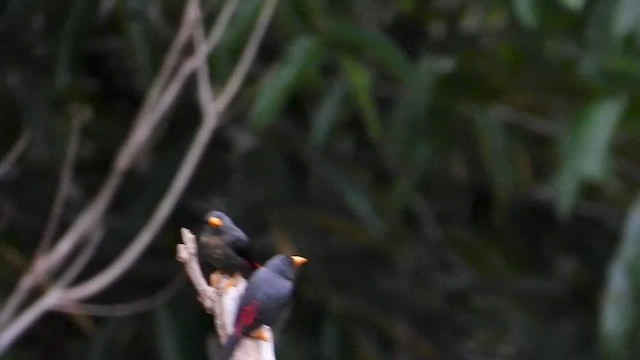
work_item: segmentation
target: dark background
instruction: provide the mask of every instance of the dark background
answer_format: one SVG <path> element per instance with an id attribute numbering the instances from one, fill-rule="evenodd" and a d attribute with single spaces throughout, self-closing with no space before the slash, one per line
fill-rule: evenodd
<path id="1" fill-rule="evenodd" d="M 211 318 L 201 310 L 190 284 L 170 285 L 183 271 L 174 256 L 181 226 L 196 230 L 207 209 L 225 210 L 251 237 L 261 261 L 278 252 L 296 252 L 311 259 L 297 280 L 296 307 L 277 349 L 281 359 L 626 359 L 637 355 L 638 261 L 640 210 L 632 205 L 640 175 L 640 130 L 638 101 L 640 78 L 640 6 L 630 0 L 475 1 L 365 0 L 282 0 L 247 80 L 213 138 L 187 190 L 166 225 L 133 269 L 108 290 L 89 300 L 93 303 L 108 304 L 146 298 L 169 286 L 172 297 L 146 312 L 128 317 L 97 317 L 50 313 L 40 320 L 5 355 L 7 359 L 204 359 L 206 338 L 212 331 Z M 25 130 L 31 137 L 25 152 L 0 178 L 0 299 L 8 295 L 29 262 L 45 226 L 69 136 L 74 108 L 90 109 L 92 118 L 83 126 L 71 194 L 63 215 L 63 227 L 71 223 L 101 184 L 175 32 L 184 2 L 172 0 L 5 0 L 0 9 L 0 154 L 5 154 Z M 193 78 L 154 135 L 154 142 L 135 165 L 105 217 L 106 235 L 83 277 L 95 273 L 118 255 L 147 219 L 171 179 L 200 119 Z M 214 84 L 221 84 L 235 64 L 262 2 L 243 0 L 209 66 Z M 218 12 L 221 2 L 204 2 L 208 25 Z"/>

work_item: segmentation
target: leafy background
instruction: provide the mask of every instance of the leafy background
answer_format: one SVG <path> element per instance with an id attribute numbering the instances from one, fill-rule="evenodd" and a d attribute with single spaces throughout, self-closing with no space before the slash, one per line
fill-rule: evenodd
<path id="1" fill-rule="evenodd" d="M 180 226 L 196 228 L 204 211 L 214 207 L 228 212 L 252 238 L 262 261 L 276 252 L 296 251 L 312 259 L 299 278 L 295 310 L 277 348 L 281 359 L 630 359 L 638 356 L 640 201 L 636 196 L 640 172 L 638 85 L 640 78 L 640 7 L 631 0 L 478 1 L 360 0 L 282 0 L 247 82 L 211 143 L 186 194 L 149 251 L 117 285 L 93 299 L 97 303 L 115 303 L 152 296 L 182 273 L 174 254 Z M 33 135 L 24 157 L 0 179 L 0 298 L 8 294 L 32 254 L 45 225 L 72 124 L 70 113 L 79 106 L 90 109 L 94 116 L 83 126 L 70 203 L 63 217 L 68 224 L 93 194 L 104 177 L 176 29 L 182 1 L 100 0 L 9 0 L 0 5 L 0 151 L 5 154 L 24 130 Z M 170 298 L 146 313 L 124 317 L 90 317 L 51 313 L 35 325 L 11 350 L 6 359 L 203 358 L 212 321 L 201 309 L 190 286 L 183 284 Z M 87 274 L 108 263 L 138 230 L 165 189 L 199 119 L 192 85 L 154 136 L 155 142 L 129 177 L 106 218 L 107 236 Z M 209 66 L 213 80 L 225 79 L 236 62 L 262 1 L 243 0 Z M 206 17 L 213 18 L 222 4 L 206 2 Z"/>

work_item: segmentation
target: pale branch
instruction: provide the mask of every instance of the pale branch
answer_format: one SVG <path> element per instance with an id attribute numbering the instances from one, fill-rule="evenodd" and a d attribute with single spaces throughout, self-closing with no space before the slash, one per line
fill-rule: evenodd
<path id="1" fill-rule="evenodd" d="M 206 61 L 199 65 L 196 75 L 197 81 L 197 87 L 198 101 L 200 108 L 203 117 L 207 115 L 208 104 L 212 103 L 215 101 L 213 93 L 213 87 L 211 83 L 209 71 L 209 65 Z M 196 22 L 196 26 L 193 33 L 193 46 L 195 50 L 205 45 L 205 34 L 201 8 L 199 0 L 188 0 L 194 4 L 197 19 Z"/>
<path id="2" fill-rule="evenodd" d="M 188 229 L 182 227 L 181 232 L 182 244 L 177 244 L 177 260 L 183 263 L 186 271 L 198 294 L 198 298 L 207 313 L 214 313 L 214 305 L 217 300 L 217 293 L 214 288 L 210 287 L 207 283 L 204 277 L 200 266 L 198 262 L 197 251 L 197 247 L 195 237 Z"/>
<path id="3" fill-rule="evenodd" d="M 135 315 L 149 311 L 157 308 L 168 302 L 185 282 L 185 278 L 183 274 L 179 274 L 163 288 L 151 296 L 146 298 L 121 303 L 103 304 L 99 304 L 59 301 L 58 305 L 52 310 L 73 315 L 87 315 L 99 317 L 123 317 Z"/>
<path id="4" fill-rule="evenodd" d="M 82 127 L 92 115 L 90 109 L 79 107 L 71 115 L 71 128 L 63 162 L 60 170 L 58 186 L 56 192 L 39 246 L 36 251 L 36 256 L 40 256 L 50 248 L 54 236 L 57 231 L 62 217 L 65 204 L 71 192 L 73 184 L 74 168 L 78 156 L 80 141 L 80 134 Z"/>
<path id="5" fill-rule="evenodd" d="M 104 289 L 118 279 L 124 272 L 128 270 L 151 242 L 157 232 L 170 214 L 187 185 L 201 158 L 211 137 L 219 122 L 219 116 L 227 107 L 246 76 L 249 66 L 253 62 L 259 45 L 273 16 L 277 0 L 268 0 L 263 7 L 239 61 L 223 89 L 220 98 L 207 105 L 208 110 L 203 114 L 203 119 L 171 183 L 148 221 L 119 257 L 106 268 L 90 279 L 69 289 L 65 294 L 66 300 L 75 301 L 91 296 Z M 195 66 L 200 64 L 205 59 L 200 57 L 204 50 L 203 56 L 207 55 L 206 44 L 198 48 L 194 61 L 185 60 Z M 216 25 L 211 32 L 215 32 Z"/>
<path id="6" fill-rule="evenodd" d="M 165 58 L 165 63 L 133 121 L 130 131 L 116 154 L 110 171 L 94 198 L 85 206 L 71 225 L 48 250 L 36 256 L 0 310 L 0 353 L 7 349 L 9 345 L 46 311 L 55 309 L 62 304 L 76 303 L 101 291 L 118 279 L 136 261 L 151 242 L 173 209 L 186 187 L 215 129 L 219 124 L 220 115 L 228 106 L 246 77 L 249 67 L 256 55 L 258 47 L 273 16 L 277 0 L 266 0 L 258 19 L 233 72 L 222 88 L 220 98 L 211 101 L 212 90 L 203 74 L 201 66 L 219 42 L 240 0 L 229 0 L 224 6 L 206 40 L 196 39 L 199 45 L 191 56 L 177 63 L 185 45 L 199 20 L 197 2 L 192 1 L 187 4 L 180 28 Z M 147 222 L 125 250 L 108 266 L 91 278 L 72 287 L 67 287 L 85 265 L 100 240 L 93 242 L 89 240 L 110 206 L 122 183 L 125 176 L 134 164 L 140 153 L 146 149 L 152 141 L 152 136 L 161 119 L 175 101 L 187 78 L 200 69 L 200 87 L 203 111 L 203 119 L 169 187 Z M 20 313 L 16 313 L 35 288 L 69 262 L 70 257 L 82 244 L 86 250 L 86 260 L 77 261 L 48 289 L 29 306 L 24 307 Z M 265 344 L 257 344 L 255 349 L 263 349 Z M 204 89 L 201 85 L 208 85 L 211 93 Z"/>
<path id="7" fill-rule="evenodd" d="M 13 320 L 6 327 L 2 328 L 2 332 L 0 332 L 0 355 L 4 353 L 23 332 L 32 324 L 36 321 L 51 307 L 55 304 L 56 300 L 60 295 L 62 289 L 56 288 L 51 288 L 42 296 L 23 311 Z"/>
<path id="8" fill-rule="evenodd" d="M 30 264 L 28 259 L 16 248 L 7 243 L 0 242 L 0 262 L 4 261 L 7 264 L 19 271 L 24 271 Z M 67 318 L 79 328 L 85 331 L 87 330 L 87 320 L 85 315 L 93 315 L 92 313 L 82 314 L 75 314 L 67 311 Z M 50 288 L 53 283 L 50 279 L 46 279 L 39 285 L 39 289 L 43 292 Z"/>
<path id="9" fill-rule="evenodd" d="M 31 139 L 31 133 L 27 131 L 24 131 L 12 146 L 8 153 L 0 161 L 0 178 L 3 178 L 9 171 L 24 152 L 27 148 Z"/>
<path id="10" fill-rule="evenodd" d="M 23 311 L 10 323 L 0 332 L 0 354 L 4 353 L 27 328 L 49 310 L 55 307 L 60 299 L 61 299 L 67 285 L 76 278 L 93 255 L 104 232 L 101 227 L 91 236 L 88 242 L 70 264 L 68 268 L 63 272 L 58 280 L 37 300 Z"/>
<path id="11" fill-rule="evenodd" d="M 214 110 L 223 111 L 219 109 L 226 109 L 229 104 L 236 94 L 242 84 L 255 57 L 259 46 L 260 45 L 270 23 L 279 0 L 267 0 L 262 9 L 253 31 L 244 48 L 240 58 L 227 82 L 221 91 L 219 96 L 211 106 L 214 106 Z"/>
<path id="12" fill-rule="evenodd" d="M 184 60 L 181 65 L 176 71 L 173 77 L 162 94 L 158 95 L 157 101 L 155 107 L 149 110 L 151 118 L 162 116 L 173 103 L 188 78 L 201 64 L 205 62 L 208 55 L 215 49 L 227 28 L 228 23 L 237 7 L 238 0 L 229 0 L 218 15 L 214 25 L 208 35 L 206 43 L 197 48 L 194 54 Z M 195 11 L 193 11 L 194 15 L 189 18 L 191 22 L 196 23 Z M 123 156 L 121 160 L 123 163 L 130 160 Z M 193 2 L 189 2 L 187 6 L 193 9 Z"/>
<path id="13" fill-rule="evenodd" d="M 244 279 L 240 279 L 233 287 L 229 287 L 229 277 L 223 274 L 220 281 L 216 285 L 216 289 L 219 301 L 215 305 L 215 314 L 225 314 L 225 316 L 217 317 L 215 319 L 217 332 L 221 343 L 225 343 L 234 330 L 235 316 L 237 313 L 239 301 L 247 286 L 247 281 Z"/>
<path id="14" fill-rule="evenodd" d="M 4 331 L 4 328 L 10 320 L 16 317 L 15 312 L 27 298 L 35 286 L 65 263 L 71 253 L 99 223 L 116 194 L 125 175 L 133 164 L 136 157 L 148 142 L 149 137 L 163 114 L 155 109 L 160 106 L 158 97 L 167 92 L 164 85 L 175 67 L 178 55 L 184 46 L 193 28 L 194 13 L 193 8 L 185 7 L 185 12 L 178 32 L 165 59 L 161 72 L 156 78 L 153 85 L 135 118 L 132 126 L 123 144 L 120 148 L 116 156 L 110 172 L 99 190 L 90 203 L 86 205 L 68 229 L 60 237 L 53 248 L 40 256 L 36 256 L 27 271 L 23 274 L 15 288 L 4 303 L 0 311 L 0 331 Z"/>
<path id="15" fill-rule="evenodd" d="M 218 119 L 217 114 L 201 124 L 182 161 L 167 191 L 162 198 L 150 218 L 132 241 L 112 263 L 93 277 L 69 289 L 64 296 L 69 300 L 75 301 L 89 297 L 101 291 L 118 279 L 121 275 L 131 267 L 151 242 L 157 233 L 164 224 L 186 187 L 200 159 L 217 124 Z"/>
<path id="16" fill-rule="evenodd" d="M 154 80 L 149 91 L 147 93 L 141 109 L 141 113 L 145 112 L 155 104 L 167 85 L 178 63 L 181 53 L 190 37 L 192 31 L 195 24 L 193 20 L 195 15 L 193 5 L 187 5 L 183 11 L 181 23 L 176 35 L 173 40 L 166 54 L 158 74 Z"/>
<path id="17" fill-rule="evenodd" d="M 207 53 L 213 51 L 217 46 L 222 38 L 222 36 L 228 26 L 230 20 L 235 11 L 236 10 L 240 0 L 228 0 L 224 5 L 212 29 L 208 35 L 206 40 L 206 44 L 204 44 Z M 198 48 L 201 49 L 202 45 Z"/>
<path id="18" fill-rule="evenodd" d="M 233 288 L 229 286 L 230 277 L 221 274 L 213 283 L 214 287 L 209 285 L 205 279 L 198 260 L 197 247 L 195 236 L 187 229 L 181 228 L 182 244 L 177 244 L 177 259 L 184 264 L 185 269 L 197 293 L 198 298 L 205 310 L 214 315 L 216 332 L 221 343 L 224 344 L 234 330 L 233 326 L 239 302 L 247 284 L 246 279 L 240 279 Z M 275 360 L 274 337 L 269 326 L 264 326 L 271 340 L 265 341 L 245 337 L 239 344 L 231 360 Z"/>

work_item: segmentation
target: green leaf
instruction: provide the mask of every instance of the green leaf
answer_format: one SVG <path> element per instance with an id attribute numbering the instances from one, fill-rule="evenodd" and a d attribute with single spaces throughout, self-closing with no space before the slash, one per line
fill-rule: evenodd
<path id="1" fill-rule="evenodd" d="M 416 10 L 416 1 L 414 0 L 398 0 L 396 1 L 396 5 L 402 12 L 411 14 L 410 13 Z"/>
<path id="2" fill-rule="evenodd" d="M 627 104 L 627 98 L 623 96 L 617 96 L 598 99 L 587 105 L 566 136 L 561 141 L 560 164 L 555 184 L 556 196 L 556 211 L 562 216 L 568 215 L 579 195 L 582 185 L 586 182 L 598 182 L 603 180 L 609 172 L 609 153 L 617 125 Z"/>
<path id="3" fill-rule="evenodd" d="M 359 184 L 346 172 L 326 161 L 316 159 L 316 163 L 318 167 L 319 175 L 326 180 L 335 190 L 339 194 L 343 197 L 347 206 L 360 221 L 364 224 L 371 234 L 380 236 L 385 230 L 384 223 L 377 213 L 375 208 L 369 196 L 363 187 Z"/>
<path id="4" fill-rule="evenodd" d="M 452 62 L 446 59 L 439 59 L 429 56 L 423 56 L 411 71 L 412 75 L 404 80 L 404 89 L 392 111 L 391 120 L 385 132 L 384 150 L 392 166 L 399 175 L 394 182 L 390 204 L 388 208 L 390 218 L 395 219 L 402 216 L 403 211 L 415 195 L 416 187 L 430 166 L 434 157 L 437 140 L 436 127 L 432 118 L 429 113 L 433 99 L 434 87 L 441 76 L 452 69 Z"/>
<path id="5" fill-rule="evenodd" d="M 638 346 L 637 341 L 637 335 L 639 330 L 640 294 L 640 195 L 638 195 L 628 213 L 620 242 L 606 274 L 606 281 L 600 311 L 600 321 L 599 328 L 601 345 L 607 359 L 630 359 L 633 352 L 637 355 Z"/>
<path id="6" fill-rule="evenodd" d="M 589 69 L 589 61 L 595 61 L 597 64 L 621 52 L 622 45 L 625 37 L 633 32 L 638 28 L 637 24 L 640 19 L 640 8 L 635 0 L 601 0 L 594 3 L 585 27 L 588 55 L 583 57 L 587 68 L 592 71 L 594 69 Z"/>
<path id="7" fill-rule="evenodd" d="M 263 82 L 258 91 L 258 95 L 252 113 L 252 125 L 258 129 L 263 129 L 274 121 L 280 114 L 285 104 L 289 99 L 292 93 L 304 78 L 304 76 L 308 70 L 316 65 L 321 61 L 324 50 L 324 46 L 318 37 L 313 35 L 302 35 L 295 39 L 288 48 L 283 62 L 279 64 L 273 73 Z"/>
<path id="8" fill-rule="evenodd" d="M 344 57 L 341 62 L 343 68 L 349 79 L 351 87 L 351 93 L 354 97 L 359 108 L 369 137 L 373 142 L 377 142 L 381 136 L 382 127 L 381 120 L 375 102 L 373 91 L 373 77 L 369 69 L 359 62 L 349 57 Z"/>
<path id="9" fill-rule="evenodd" d="M 405 80 L 405 89 L 392 111 L 391 119 L 387 132 L 386 130 L 388 151 L 395 165 L 405 165 L 416 161 L 417 147 L 423 147 L 433 140 L 430 120 L 427 113 L 432 101 L 432 95 L 435 84 L 443 74 L 451 70 L 452 66 L 450 62 L 442 61 L 429 57 L 422 57 L 419 62 L 411 71 L 412 75 Z"/>
<path id="10" fill-rule="evenodd" d="M 619 44 L 614 39 L 612 32 L 613 7 L 611 0 L 604 1 L 600 0 L 595 2 L 592 6 L 588 14 L 584 28 L 585 34 L 585 55 L 581 57 L 581 71 L 587 78 L 598 79 L 601 75 L 601 63 L 605 61 L 610 55 L 618 53 Z"/>
<path id="11" fill-rule="evenodd" d="M 633 32 L 638 26 L 638 22 L 640 19 L 640 6 L 637 0 L 616 0 L 614 4 L 612 24 L 612 36 L 618 41 L 622 41 L 624 37 Z"/>
<path id="12" fill-rule="evenodd" d="M 235 65 L 247 39 L 253 28 L 257 17 L 263 5 L 263 1 L 255 0 L 241 0 L 235 14 L 225 30 L 225 33 L 215 51 L 215 55 L 210 57 L 210 63 L 212 67 L 212 71 L 215 78 L 222 82 L 228 77 Z"/>
<path id="13" fill-rule="evenodd" d="M 585 2 L 585 0 L 561 0 L 560 3 L 570 10 L 576 12 L 580 11 L 584 8 Z"/>
<path id="14" fill-rule="evenodd" d="M 525 28 L 529 29 L 533 29 L 538 27 L 538 17 L 537 0 L 512 0 L 513 11 L 515 16 L 518 20 Z"/>
<path id="15" fill-rule="evenodd" d="M 283 3 L 283 7 L 287 9 L 288 17 L 293 17 L 297 26 L 294 30 L 299 33 L 311 30 L 317 24 L 321 22 L 326 16 L 329 7 L 326 0 L 315 1 L 301 0 L 290 0 Z"/>
<path id="16" fill-rule="evenodd" d="M 493 192 L 497 199 L 504 203 L 515 190 L 515 171 L 510 157 L 511 151 L 508 136 L 501 122 L 485 111 L 477 111 L 474 117 L 480 154 L 484 165 L 492 181 L 493 188 Z"/>
<path id="17" fill-rule="evenodd" d="M 331 41 L 349 50 L 369 57 L 384 66 L 389 73 L 394 75 L 399 79 L 403 79 L 407 76 L 410 76 L 411 65 L 407 56 L 401 48 L 387 35 L 381 32 L 366 29 L 346 23 L 334 23 L 327 29 L 326 34 Z"/>
<path id="18" fill-rule="evenodd" d="M 338 77 L 333 83 L 320 103 L 319 107 L 313 113 L 312 118 L 311 141 L 313 145 L 320 148 L 323 147 L 327 140 L 331 131 L 339 117 L 344 104 L 344 100 L 347 94 L 347 85 L 342 77 Z"/>

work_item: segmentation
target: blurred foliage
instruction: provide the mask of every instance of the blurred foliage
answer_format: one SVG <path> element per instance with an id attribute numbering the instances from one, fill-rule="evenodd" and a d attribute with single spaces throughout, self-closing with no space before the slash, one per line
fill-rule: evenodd
<path id="1" fill-rule="evenodd" d="M 119 302 L 150 296 L 181 271 L 174 254 L 179 226 L 195 227 L 206 209 L 226 210 L 251 235 L 261 260 L 278 251 L 296 251 L 312 259 L 299 280 L 295 311 L 277 347 L 282 359 L 629 359 L 638 357 L 638 205 L 631 206 L 640 176 L 640 106 L 640 7 L 631 0 L 476 1 L 466 0 L 282 0 L 247 83 L 209 148 L 187 192 L 162 233 L 133 270 L 113 288 L 94 299 L 97 304 Z M 71 199 L 63 220 L 67 225 L 95 192 L 123 138 L 176 29 L 183 1 L 99 0 L 9 0 L 0 5 L 0 118 L 0 153 L 5 154 L 22 132 L 32 136 L 25 156 L 0 179 L 0 299 L 10 291 L 37 244 L 45 224 L 71 125 L 69 109 L 78 105 L 92 110 L 93 119 L 84 126 Z M 200 308 L 190 287 L 184 285 L 169 303 L 148 313 L 122 318 L 94 318 L 52 314 L 40 321 L 15 347 L 7 359 L 203 358 L 211 320 Z M 107 219 L 108 235 L 88 273 L 94 272 L 115 256 L 145 221 L 169 180 L 199 120 L 195 92 L 187 90 L 154 137 L 155 144 L 129 176 Z M 228 77 L 259 10 L 260 0 L 244 0 L 209 64 L 212 77 L 219 83 Z M 211 23 L 222 2 L 205 3 L 207 22 Z"/>

